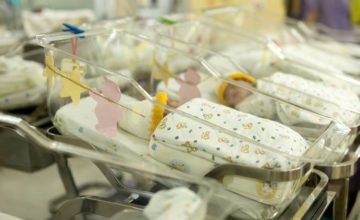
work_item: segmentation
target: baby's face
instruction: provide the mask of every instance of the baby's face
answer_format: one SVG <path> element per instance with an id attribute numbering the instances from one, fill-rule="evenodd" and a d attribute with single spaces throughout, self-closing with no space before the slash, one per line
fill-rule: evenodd
<path id="1" fill-rule="evenodd" d="M 235 86 L 230 84 L 230 85 L 227 86 L 224 93 L 224 97 L 226 104 L 230 106 L 230 107 L 234 107 L 235 106 L 251 94 L 251 92 L 242 88 Z M 250 86 L 250 83 L 249 84 Z"/>
<path id="2" fill-rule="evenodd" d="M 175 100 L 168 100 L 167 103 L 167 105 L 174 108 L 178 108 L 180 106 L 180 102 Z"/>

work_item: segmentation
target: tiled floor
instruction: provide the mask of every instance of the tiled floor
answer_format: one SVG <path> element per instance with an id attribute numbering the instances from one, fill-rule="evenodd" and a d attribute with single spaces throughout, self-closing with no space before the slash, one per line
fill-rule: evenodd
<path id="1" fill-rule="evenodd" d="M 53 165 L 45 169 L 32 174 L 29 174 L 0 167 L 0 212 L 7 213 L 24 219 L 35 220 L 49 219 L 50 215 L 49 208 L 49 202 L 65 193 L 65 191 L 58 174 L 57 167 Z M 86 160 L 77 158 L 72 158 L 69 163 L 74 173 L 76 184 L 79 185 L 90 182 L 102 183 L 106 183 L 106 181 L 98 169 L 93 164 Z"/>

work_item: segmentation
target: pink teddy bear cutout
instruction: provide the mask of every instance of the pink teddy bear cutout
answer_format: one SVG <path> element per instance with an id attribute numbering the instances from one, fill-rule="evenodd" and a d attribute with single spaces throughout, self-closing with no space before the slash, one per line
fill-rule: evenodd
<path id="1" fill-rule="evenodd" d="M 196 70 L 192 68 L 189 68 L 185 74 L 184 79 L 185 77 L 185 80 L 177 79 L 178 84 L 179 82 L 180 87 L 179 92 L 180 100 L 180 104 L 181 104 L 185 103 L 194 98 L 199 97 L 200 97 L 201 94 L 197 86 L 200 82 L 200 77 Z"/>
<path id="2" fill-rule="evenodd" d="M 103 85 L 102 94 L 105 97 L 101 97 L 95 87 L 91 92 L 90 90 L 90 95 L 97 103 L 95 110 L 95 114 L 97 118 L 98 122 L 96 125 L 96 129 L 101 132 L 107 135 L 112 137 L 116 136 L 117 132 L 117 124 L 122 118 L 122 112 L 120 108 L 116 103 L 120 102 L 121 94 L 120 88 L 116 84 L 110 80 L 105 78 Z"/>

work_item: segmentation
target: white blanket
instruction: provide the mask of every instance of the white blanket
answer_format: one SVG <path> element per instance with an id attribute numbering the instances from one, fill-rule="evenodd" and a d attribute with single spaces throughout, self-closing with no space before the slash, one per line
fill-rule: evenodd
<path id="1" fill-rule="evenodd" d="M 155 194 L 152 198 L 149 203 L 144 210 L 145 215 L 150 219 L 155 220 L 167 220 L 171 219 L 186 220 L 201 220 L 205 219 L 206 205 L 198 195 L 188 189 L 183 187 L 180 187 L 165 191 L 161 191 Z"/>
<path id="2" fill-rule="evenodd" d="M 40 64 L 30 61 L 25 60 L 18 56 L 8 58 L 6 57 L 0 57 L 0 110 L 11 110 L 17 108 L 25 107 L 39 104 L 45 100 L 46 84 L 45 78 L 42 76 L 43 68 Z"/>
<path id="3" fill-rule="evenodd" d="M 17 44 L 18 44 L 21 39 L 22 39 L 23 35 L 21 32 L 12 32 L 2 29 L 1 25 L 0 28 L 0 54 L 3 54 L 7 52 Z"/>
<path id="4" fill-rule="evenodd" d="M 33 36 L 37 34 L 53 32 L 62 30 L 63 26 L 61 25 L 64 23 L 69 23 L 77 26 L 94 19 L 95 18 L 94 13 L 90 10 L 85 9 L 83 10 L 72 10 L 72 11 L 44 9 L 40 12 L 32 12 L 26 10 L 22 12 L 22 19 L 25 31 L 25 32 L 29 37 Z"/>

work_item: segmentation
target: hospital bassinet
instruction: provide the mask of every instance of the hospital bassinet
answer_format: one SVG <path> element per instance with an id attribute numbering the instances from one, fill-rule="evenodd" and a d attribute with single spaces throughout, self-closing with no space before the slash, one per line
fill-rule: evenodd
<path id="1" fill-rule="evenodd" d="M 187 162 L 197 164 L 190 173 L 185 163 L 175 158 L 171 161 L 155 160 L 150 155 L 156 148 L 154 144 L 150 145 L 145 137 L 149 137 L 153 131 L 159 128 L 158 123 L 165 111 L 169 113 L 160 121 L 182 119 L 199 127 L 209 128 L 217 134 L 223 134 L 226 138 L 217 140 L 227 144 L 227 137 L 235 141 L 243 141 L 254 147 L 254 153 L 275 155 L 271 159 L 279 162 L 296 163 L 280 171 L 288 171 L 300 169 L 309 161 L 325 161 L 337 151 L 337 147 L 349 131 L 345 126 L 315 113 L 307 112 L 312 118 L 325 123 L 315 128 L 310 124 L 301 127 L 291 126 L 306 142 L 309 148 L 303 153 L 287 153 L 265 143 L 260 144 L 255 136 L 250 138 L 211 120 L 211 113 L 200 116 L 186 110 L 186 105 L 175 108 L 167 104 L 159 94 L 158 87 L 175 79 L 184 84 L 192 84 L 180 76 L 189 70 L 190 76 L 197 71 L 199 76 L 198 88 L 205 84 L 205 90 L 199 89 L 208 100 L 214 100 L 214 87 L 204 82 L 217 84 L 222 81 L 215 67 L 201 58 L 157 44 L 146 38 L 118 30 L 89 32 L 78 36 L 57 34 L 53 35 L 38 36 L 39 41 L 46 49 L 46 66 L 44 71 L 49 81 L 48 105 L 54 124 L 63 134 L 77 137 L 93 145 L 96 149 L 116 154 L 126 153 L 163 166 L 167 164 L 173 168 L 199 176 L 210 175 L 224 183 L 234 176 L 216 172 L 218 165 L 235 167 L 239 166 L 229 157 L 218 164 L 190 154 L 199 150 L 190 143 L 184 142 L 180 151 L 162 146 L 165 151 L 165 156 L 179 155 L 188 156 Z M 306 176 L 289 180 L 278 184 L 267 181 L 259 181 L 253 176 L 245 178 L 235 175 L 235 179 L 241 183 L 250 187 L 256 182 L 256 187 L 250 190 L 236 187 L 231 180 L 228 188 L 240 195 L 260 202 L 259 215 L 275 216 L 281 212 L 298 191 Z M 226 81 L 259 96 L 265 95 L 246 85 Z M 235 111 L 207 101 L 203 106 L 217 107 L 226 113 Z M 145 126 L 151 124 L 149 133 L 144 135 L 136 125 Z M 261 169 L 270 169 L 277 170 L 276 166 L 270 166 L 265 162 Z M 290 104 L 267 96 L 271 100 L 286 105 Z M 142 108 L 138 101 L 148 102 L 146 108 Z M 177 123 L 178 129 L 187 128 L 183 123 Z M 145 109 L 152 109 L 152 115 L 147 115 Z M 192 99 L 188 103 L 197 104 L 197 99 Z M 250 153 L 246 145 L 242 153 Z M 252 125 L 248 124 L 242 129 L 251 129 Z M 292 106 L 302 112 L 306 110 Z M 172 62 L 180 59 L 181 63 Z M 285 124 L 276 124 L 282 127 Z M 207 133 L 202 137 L 206 139 Z M 158 143 L 159 148 L 162 143 Z"/>
<path id="2" fill-rule="evenodd" d="M 282 24 L 284 23 L 269 22 L 269 21 L 240 8 L 230 7 L 206 11 L 205 14 L 204 12 L 206 20 L 224 27 L 232 28 L 232 29 L 236 28 L 241 32 L 249 34 L 255 38 L 265 40 L 269 39 L 277 41 L 281 46 L 288 57 L 299 61 L 314 68 L 318 68 L 332 72 L 339 71 L 344 74 L 346 73 L 348 77 L 358 80 L 359 71 L 358 73 L 359 62 L 350 55 L 341 53 L 344 50 L 342 49 L 338 53 L 327 53 L 322 51 L 324 48 L 327 42 L 321 41 L 320 42 L 308 41 L 306 37 L 302 36 L 298 29 Z M 312 58 L 316 60 L 324 60 L 326 64 L 315 62 L 308 58 Z M 345 50 L 349 49 L 347 45 L 344 45 Z M 335 44 L 339 47 L 342 48 L 341 44 Z M 328 46 L 333 50 L 334 48 L 332 45 Z M 306 53 L 305 57 L 300 55 Z"/>
<path id="3" fill-rule="evenodd" d="M 199 19 L 193 20 L 185 18 L 172 25 L 158 25 L 156 38 L 162 43 L 181 50 L 189 50 L 188 47 L 198 47 L 211 50 L 205 59 L 217 66 L 222 73 L 222 76 L 227 77 L 234 63 L 241 67 L 242 66 L 248 74 L 252 75 L 259 81 L 269 81 L 268 77 L 277 72 L 282 71 L 292 75 L 299 76 L 305 79 L 329 86 L 336 86 L 345 89 L 349 89 L 358 86 L 358 81 L 349 78 L 341 75 L 332 75 L 327 72 L 319 70 L 313 69 L 294 60 L 287 58 L 276 45 L 275 43 L 270 41 L 267 43 L 254 40 L 250 37 L 229 29 L 220 27 L 207 21 Z M 283 93 L 276 92 L 272 95 L 285 99 L 295 104 L 324 115 L 335 119 L 341 121 L 351 128 L 356 128 L 360 122 L 360 113 L 358 109 L 343 104 L 328 100 L 323 100 L 306 91 L 299 91 L 298 89 L 289 87 L 288 85 L 283 84 L 277 86 L 285 88 L 287 92 Z M 313 105 L 302 103 L 302 98 L 290 98 L 296 96 L 295 93 L 307 100 L 314 99 L 315 102 L 327 103 L 324 105 L 329 105 L 329 109 L 336 109 L 343 114 L 330 114 L 326 110 L 317 108 Z M 228 57 L 232 62 L 226 62 L 222 57 L 210 52 L 213 51 Z M 267 93 L 271 91 L 264 88 Z M 343 97 L 344 100 L 349 97 Z"/>

